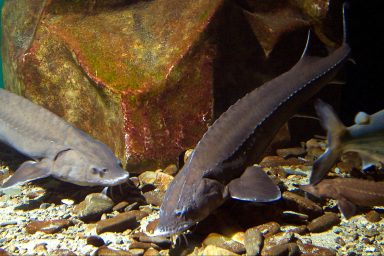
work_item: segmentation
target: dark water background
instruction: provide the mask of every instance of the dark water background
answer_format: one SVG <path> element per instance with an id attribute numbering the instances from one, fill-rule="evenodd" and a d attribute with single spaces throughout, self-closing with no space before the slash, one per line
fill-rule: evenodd
<path id="1" fill-rule="evenodd" d="M 4 87 L 3 86 L 3 81 L 2 68 L 2 64 L 1 51 L 0 49 L 0 88 Z M 1 26 L 2 28 L 1 21 L 1 15 L 2 11 L 1 13 L 3 2 L 3 0 L 0 0 L 0 41 L 1 43 L 2 31 Z M 1 49 L 1 46 L 0 48 Z"/>

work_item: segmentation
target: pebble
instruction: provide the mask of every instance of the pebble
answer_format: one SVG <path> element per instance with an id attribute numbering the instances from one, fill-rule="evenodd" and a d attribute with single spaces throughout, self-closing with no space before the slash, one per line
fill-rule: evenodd
<path id="1" fill-rule="evenodd" d="M 322 208 L 311 200 L 309 199 L 294 193 L 286 191 L 282 195 L 283 198 L 289 207 L 291 207 L 295 210 L 299 212 L 304 213 L 312 217 L 316 217 L 322 214 L 323 212 Z"/>
<path id="2" fill-rule="evenodd" d="M 260 166 L 265 167 L 273 167 L 284 166 L 301 165 L 305 163 L 304 161 L 300 160 L 297 158 L 292 158 L 284 159 L 283 157 L 279 156 L 265 156 L 260 163 Z"/>
<path id="3" fill-rule="evenodd" d="M 150 221 L 147 225 L 146 227 L 146 231 L 149 233 L 153 233 L 159 222 L 159 219 L 157 219 Z"/>
<path id="4" fill-rule="evenodd" d="M 124 212 L 128 212 L 130 211 L 139 209 L 139 203 L 137 202 L 133 202 L 133 203 L 129 205 L 124 208 Z"/>
<path id="5" fill-rule="evenodd" d="M 212 245 L 228 250 L 237 254 L 241 254 L 245 253 L 245 249 L 244 245 L 231 239 L 220 234 L 215 233 L 211 233 L 204 239 L 203 244 L 207 246 Z"/>
<path id="6" fill-rule="evenodd" d="M 338 215 L 339 214 L 328 212 L 330 213 L 325 213 L 325 214 L 313 220 L 309 223 L 307 227 L 309 231 L 310 232 L 315 233 L 319 233 L 327 230 L 336 225 L 340 223 L 340 219 Z"/>
<path id="7" fill-rule="evenodd" d="M 300 255 L 300 251 L 299 246 L 295 243 L 287 243 L 283 244 L 279 244 L 269 248 L 267 250 L 263 250 L 262 255 L 265 256 L 293 256 Z"/>
<path id="8" fill-rule="evenodd" d="M 152 243 L 157 245 L 163 249 L 166 249 L 171 247 L 172 243 L 170 240 L 165 237 L 157 236 L 152 236 L 140 235 L 138 238 L 139 241 L 141 242 L 148 243 Z"/>
<path id="9" fill-rule="evenodd" d="M 114 204 L 114 202 L 107 196 L 103 194 L 99 193 L 94 193 L 87 195 L 85 199 L 82 202 L 75 206 L 74 211 L 78 216 L 81 220 L 87 221 L 99 218 L 102 214 L 109 211 L 113 208 Z"/>
<path id="10" fill-rule="evenodd" d="M 129 253 L 129 255 L 134 256 L 141 256 L 143 255 L 145 250 L 143 249 L 133 249 L 129 250 L 130 255 Z"/>
<path id="11" fill-rule="evenodd" d="M 75 253 L 70 250 L 66 249 L 58 249 L 51 251 L 49 255 L 52 256 L 78 256 Z"/>
<path id="12" fill-rule="evenodd" d="M 97 236 L 90 236 L 88 237 L 87 238 L 87 244 L 94 245 L 92 246 L 99 247 L 105 245 L 105 243 L 104 241 L 101 237 Z"/>
<path id="13" fill-rule="evenodd" d="M 0 249 L 0 256 L 11 256 L 11 254 L 10 254 L 5 250 L 1 248 Z"/>
<path id="14" fill-rule="evenodd" d="M 163 172 L 172 176 L 175 176 L 177 174 L 178 170 L 177 166 L 174 164 L 170 164 L 172 165 L 168 165 L 163 171 Z"/>
<path id="15" fill-rule="evenodd" d="M 134 249 L 142 249 L 146 250 L 150 248 L 153 248 L 155 246 L 160 249 L 159 247 L 150 243 L 147 243 L 134 241 L 134 242 L 131 243 L 129 247 L 131 249 L 129 250 Z"/>
<path id="16" fill-rule="evenodd" d="M 261 251 L 261 249 L 264 239 L 263 235 L 259 229 L 257 228 L 259 227 L 254 227 L 246 230 L 245 235 L 244 243 L 247 255 L 259 255 Z"/>
<path id="17" fill-rule="evenodd" d="M 194 149 L 189 149 L 185 151 L 183 159 L 184 160 L 184 164 L 187 163 L 188 160 L 192 153 L 193 153 Z"/>
<path id="18" fill-rule="evenodd" d="M 154 171 L 146 171 L 139 175 L 139 179 L 141 184 L 141 186 L 148 185 L 152 185 L 156 188 L 163 192 L 165 192 L 169 185 L 173 179 L 173 176 L 167 174 L 160 171 L 152 172 Z"/>
<path id="19" fill-rule="evenodd" d="M 161 255 L 158 250 L 157 250 L 153 248 L 150 248 L 146 250 L 143 256 L 159 256 Z"/>
<path id="20" fill-rule="evenodd" d="M 263 234 L 264 238 L 271 236 L 279 232 L 280 230 L 280 224 L 279 224 L 276 222 L 270 222 L 257 226 L 257 229 Z"/>
<path id="21" fill-rule="evenodd" d="M 120 212 L 124 210 L 126 206 L 127 207 L 129 204 L 129 203 L 125 201 L 122 201 L 120 202 L 114 206 L 113 206 L 112 210 L 114 211 L 118 211 Z"/>
<path id="22" fill-rule="evenodd" d="M 284 232 L 280 232 L 276 234 L 265 238 L 264 242 L 264 246 L 262 251 L 262 255 L 264 251 L 269 251 L 269 249 L 276 246 L 277 245 L 285 244 L 289 243 L 293 241 L 294 237 L 293 233 L 289 232 L 288 233 Z"/>
<path id="23" fill-rule="evenodd" d="M 97 256 L 132 256 L 132 254 L 128 251 L 124 250 L 120 250 L 112 249 L 106 246 L 101 246 L 103 247 L 98 248 L 94 255 Z"/>
<path id="24" fill-rule="evenodd" d="M 70 206 L 74 204 L 74 200 L 70 199 L 62 199 L 61 202 L 66 205 Z"/>
<path id="25" fill-rule="evenodd" d="M 327 248 L 322 247 L 310 244 L 303 244 L 299 242 L 298 241 L 298 245 L 302 254 L 305 255 L 312 255 L 331 256 L 336 256 L 336 253 L 333 251 Z"/>
<path id="26" fill-rule="evenodd" d="M 209 245 L 205 247 L 201 255 L 212 255 L 229 256 L 234 256 L 239 255 L 223 248 L 218 247 L 213 245 Z"/>
<path id="27" fill-rule="evenodd" d="M 300 235 L 303 235 L 308 232 L 307 226 L 306 225 L 302 225 L 297 227 L 296 227 L 290 230 L 289 231 L 289 232 L 296 233 Z"/>
<path id="28" fill-rule="evenodd" d="M 139 211 L 135 210 L 133 211 L 121 213 L 114 217 L 109 219 L 101 220 L 96 224 L 96 233 L 99 234 L 106 232 L 122 232 L 128 229 L 133 229 L 138 227 L 139 225 L 139 220 L 143 218 L 148 215 L 146 213 Z"/>
<path id="29" fill-rule="evenodd" d="M 33 234 L 39 231 L 49 234 L 53 234 L 58 232 L 62 230 L 64 228 L 66 228 L 73 225 L 72 221 L 63 219 L 61 220 L 40 221 L 33 221 L 26 225 L 26 230 L 29 234 Z"/>
<path id="30" fill-rule="evenodd" d="M 381 216 L 380 215 L 377 211 L 373 210 L 372 210 L 366 214 L 365 217 L 369 222 L 374 222 L 372 223 L 379 222 L 381 220 Z"/>
<path id="31" fill-rule="evenodd" d="M 276 152 L 277 155 L 284 158 L 293 157 L 304 156 L 306 154 L 306 150 L 304 148 L 300 147 L 295 147 L 291 148 L 277 149 Z"/>
<path id="32" fill-rule="evenodd" d="M 156 206 L 160 206 L 162 202 L 163 198 L 165 194 L 163 191 L 153 190 L 151 191 L 145 192 L 144 195 L 145 198 L 147 203 Z"/>

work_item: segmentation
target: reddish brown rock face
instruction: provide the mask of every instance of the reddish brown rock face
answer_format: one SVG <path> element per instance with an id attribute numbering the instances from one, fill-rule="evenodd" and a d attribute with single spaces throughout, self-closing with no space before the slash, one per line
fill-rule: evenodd
<path id="1" fill-rule="evenodd" d="M 119 157 L 123 159 L 130 171 L 137 172 L 150 167 L 159 166 L 176 161 L 178 155 L 188 147 L 193 147 L 205 131 L 211 120 L 213 101 L 213 59 L 215 55 L 215 48 L 210 35 L 210 24 L 221 4 L 221 0 L 211 1 L 178 1 L 160 0 L 158 1 L 141 1 L 129 4 L 125 1 L 37 1 L 20 4 L 11 1 L 5 2 L 4 33 L 10 36 L 5 41 L 6 88 L 19 93 L 50 110 L 109 145 Z M 24 14 L 20 17 L 6 15 L 11 12 Z M 22 46 L 17 46 L 17 40 L 24 40 Z M 13 25 L 16 20 L 18 27 Z"/>

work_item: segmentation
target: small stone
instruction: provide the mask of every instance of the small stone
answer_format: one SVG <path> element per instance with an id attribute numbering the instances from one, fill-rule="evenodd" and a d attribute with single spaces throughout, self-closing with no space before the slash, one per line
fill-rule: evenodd
<path id="1" fill-rule="evenodd" d="M 131 256 L 142 256 L 144 253 L 144 249 L 130 249 L 129 252 Z"/>
<path id="2" fill-rule="evenodd" d="M 140 235 L 138 239 L 141 242 L 148 243 L 152 243 L 157 245 L 163 249 L 166 249 L 171 247 L 172 243 L 170 240 L 165 237 L 157 236 L 152 236 Z"/>
<path id="3" fill-rule="evenodd" d="M 178 170 L 177 166 L 174 164 L 170 164 L 172 165 L 168 165 L 163 171 L 163 172 L 172 176 L 175 176 L 177 174 Z"/>
<path id="4" fill-rule="evenodd" d="M 109 219 L 101 220 L 96 224 L 96 233 L 99 234 L 106 232 L 122 232 L 128 229 L 133 229 L 138 227 L 139 225 L 139 220 L 147 216 L 147 214 L 143 212 L 134 210 L 134 211 L 127 212 L 121 213 L 114 217 Z"/>
<path id="5" fill-rule="evenodd" d="M 290 230 L 289 231 L 289 232 L 296 233 L 300 235 L 303 235 L 307 233 L 308 231 L 308 230 L 306 225 L 303 225 L 296 227 Z"/>
<path id="6" fill-rule="evenodd" d="M 256 227 L 254 227 L 246 230 L 245 235 L 245 239 L 244 243 L 247 255 L 259 255 L 261 250 L 261 247 L 263 243 L 264 239 L 263 235 L 260 230 Z"/>
<path id="7" fill-rule="evenodd" d="M 298 245 L 302 254 L 305 255 L 313 255 L 332 256 L 336 256 L 336 253 L 333 251 L 327 248 L 313 245 L 311 244 L 303 244 L 298 241 Z"/>
<path id="8" fill-rule="evenodd" d="M 87 238 L 87 244 L 94 245 L 92 246 L 99 247 L 105 245 L 105 243 L 104 241 L 101 237 L 97 236 L 90 236 L 88 237 Z"/>
<path id="9" fill-rule="evenodd" d="M 283 157 L 277 156 L 265 156 L 260 163 L 260 166 L 265 167 L 275 167 L 284 166 L 301 165 L 305 163 L 305 162 L 296 158 L 292 158 L 284 159 Z"/>
<path id="10" fill-rule="evenodd" d="M 74 204 L 74 200 L 70 199 L 62 199 L 61 202 L 66 205 L 70 206 Z"/>
<path id="11" fill-rule="evenodd" d="M 208 237 L 204 239 L 203 244 L 207 246 L 212 245 L 228 250 L 237 254 L 241 254 L 245 253 L 245 249 L 244 245 L 233 240 L 220 234 L 214 233 L 212 233 L 208 235 Z"/>
<path id="12" fill-rule="evenodd" d="M 11 254 L 10 254 L 6 251 L 4 249 L 0 248 L 0 256 L 11 256 Z"/>
<path id="13" fill-rule="evenodd" d="M 124 212 L 128 212 L 130 211 L 139 209 L 139 203 L 137 202 L 135 202 L 131 204 L 126 207 L 125 206 Z"/>
<path id="14" fill-rule="evenodd" d="M 309 223 L 307 227 L 310 232 L 315 233 L 319 233 L 325 231 L 334 226 L 340 223 L 340 219 L 337 213 L 326 213 L 325 214 L 313 220 Z"/>
<path id="15" fill-rule="evenodd" d="M 377 211 L 373 210 L 372 210 L 366 214 L 365 217 L 367 220 L 374 223 L 375 222 L 377 222 L 381 220 L 381 216 L 380 215 Z"/>
<path id="16" fill-rule="evenodd" d="M 280 232 L 276 234 L 271 236 L 266 237 L 264 241 L 264 246 L 262 250 L 262 255 L 264 255 L 263 251 L 269 251 L 269 249 L 278 245 L 287 244 L 293 241 L 294 236 L 293 233 L 290 232 L 286 233 L 284 232 Z"/>
<path id="17" fill-rule="evenodd" d="M 342 246 L 344 246 L 346 244 L 344 240 L 340 237 L 336 237 L 335 240 L 335 242 L 341 245 Z"/>
<path id="18" fill-rule="evenodd" d="M 26 225 L 26 230 L 29 234 L 33 234 L 39 231 L 42 232 L 49 234 L 53 234 L 58 232 L 62 230 L 64 228 L 66 228 L 73 225 L 72 221 L 67 220 L 63 219 L 61 220 L 40 221 L 33 221 Z"/>
<path id="19" fill-rule="evenodd" d="M 48 254 L 51 256 L 78 256 L 75 253 L 70 250 L 66 249 L 55 249 L 57 250 L 53 250 Z"/>
<path id="20" fill-rule="evenodd" d="M 214 255 L 229 256 L 233 256 L 240 255 L 235 253 L 234 253 L 230 251 L 213 245 L 209 245 L 205 247 L 202 253 L 202 255 Z"/>
<path id="21" fill-rule="evenodd" d="M 184 163 L 187 163 L 188 160 L 192 153 L 193 153 L 194 149 L 189 149 L 185 151 L 184 158 L 183 157 Z"/>
<path id="22" fill-rule="evenodd" d="M 138 177 L 130 177 L 129 179 L 135 186 L 136 187 L 138 188 L 140 185 L 140 181 Z"/>
<path id="23" fill-rule="evenodd" d="M 146 171 L 142 173 L 138 176 L 140 182 L 142 186 L 146 184 L 153 184 L 155 183 L 157 174 L 155 172 L 151 171 Z"/>
<path id="24" fill-rule="evenodd" d="M 276 152 L 277 155 L 286 159 L 286 158 L 291 157 L 295 157 L 304 156 L 306 154 L 306 150 L 304 148 L 300 147 L 293 147 L 295 148 L 291 148 L 277 149 Z"/>
<path id="25" fill-rule="evenodd" d="M 279 224 L 276 222 L 270 222 L 257 226 L 257 229 L 263 234 L 264 238 L 268 237 L 277 233 L 280 231 L 280 224 Z"/>
<path id="26" fill-rule="evenodd" d="M 158 250 L 157 250 L 153 248 L 150 248 L 146 250 L 144 254 L 144 256 L 159 256 L 161 255 Z"/>
<path id="27" fill-rule="evenodd" d="M 282 196 L 286 203 L 296 211 L 298 211 L 306 214 L 312 217 L 316 217 L 322 214 L 323 212 L 322 208 L 311 200 L 309 199 L 294 193 L 286 191 L 287 192 L 284 192 Z"/>
<path id="28" fill-rule="evenodd" d="M 38 207 L 41 209 L 46 209 L 50 207 L 52 205 L 49 203 L 43 203 Z"/>
<path id="29" fill-rule="evenodd" d="M 162 202 L 163 198 L 165 194 L 164 192 L 156 190 L 152 190 L 154 191 L 151 191 L 144 193 L 144 196 L 148 204 L 154 205 L 156 206 L 160 206 Z"/>
<path id="30" fill-rule="evenodd" d="M 103 213 L 107 212 L 113 208 L 114 204 L 114 202 L 107 196 L 103 194 L 99 193 L 94 193 L 87 195 L 85 199 L 74 208 L 74 212 L 77 214 L 80 219 L 85 220 L 91 220 L 99 218 Z"/>
<path id="31" fill-rule="evenodd" d="M 43 243 L 35 245 L 34 249 L 34 253 L 35 252 L 39 254 L 47 254 L 47 245 L 46 243 Z"/>
<path id="32" fill-rule="evenodd" d="M 284 244 L 279 244 L 269 248 L 268 250 L 263 250 L 262 255 L 265 256 L 286 256 L 284 255 L 291 256 L 300 255 L 300 251 L 299 246 L 295 243 L 288 243 Z"/>
<path id="33" fill-rule="evenodd" d="M 120 212 L 124 210 L 124 208 L 128 206 L 129 204 L 129 203 L 125 201 L 121 201 L 112 208 L 113 211 L 118 211 Z"/>
<path id="34" fill-rule="evenodd" d="M 106 246 L 101 246 L 103 247 L 98 248 L 94 255 L 97 256 L 132 256 L 132 254 L 128 251 L 122 250 L 118 250 L 112 249 Z"/>
<path id="35" fill-rule="evenodd" d="M 134 241 L 134 242 L 131 243 L 129 247 L 131 251 L 131 249 L 142 249 L 146 250 L 153 247 L 151 243 L 146 243 Z"/>
<path id="36" fill-rule="evenodd" d="M 146 227 L 146 231 L 149 233 L 153 233 L 159 222 L 159 219 L 156 219 L 148 223 L 148 225 Z"/>

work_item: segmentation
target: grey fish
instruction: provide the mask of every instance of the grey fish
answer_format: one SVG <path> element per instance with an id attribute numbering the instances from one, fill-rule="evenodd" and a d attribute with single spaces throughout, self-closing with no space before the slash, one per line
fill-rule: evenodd
<path id="1" fill-rule="evenodd" d="M 353 216 L 356 212 L 356 205 L 365 206 L 384 206 L 384 182 L 379 182 L 350 178 L 337 178 L 335 179 L 325 179 L 314 185 L 301 185 L 300 188 L 307 192 L 319 197 L 331 198 L 337 200 L 339 209 L 347 219 Z"/>
<path id="2" fill-rule="evenodd" d="M 263 177 L 259 168 L 244 168 L 258 160 L 278 130 L 297 110 L 303 104 L 314 95 L 330 81 L 349 56 L 350 48 L 345 40 L 341 46 L 326 57 L 307 56 L 305 49 L 302 57 L 291 69 L 254 90 L 239 100 L 217 119 L 200 140 L 188 161 L 183 167 L 169 186 L 160 209 L 160 221 L 155 231 L 155 235 L 168 235 L 180 233 L 207 217 L 211 212 L 224 203 L 228 197 L 255 202 L 270 202 L 280 198 L 280 191 L 267 177 Z M 259 179 L 263 179 L 264 183 L 260 184 Z"/>
<path id="3" fill-rule="evenodd" d="M 120 162 L 106 145 L 94 139 L 79 129 L 74 127 L 56 115 L 41 106 L 37 105 L 26 99 L 0 88 L 0 141 L 15 149 L 34 160 L 24 162 L 16 171 L 11 178 L 2 185 L 3 188 L 45 177 L 52 176 L 61 180 L 84 186 L 113 186 L 126 182 L 129 176 L 128 172 L 123 170 Z"/>
<path id="4" fill-rule="evenodd" d="M 381 165 L 384 163 L 384 109 L 372 115 L 361 112 L 356 115 L 354 125 L 346 128 L 341 122 L 330 105 L 329 105 L 319 100 L 315 103 L 315 107 L 323 128 L 327 130 L 328 147 L 324 153 L 314 162 L 313 169 L 310 179 L 310 184 L 315 184 L 321 181 L 323 178 L 343 153 L 351 151 L 356 152 L 360 155 L 363 160 L 363 169 L 372 164 Z"/>

